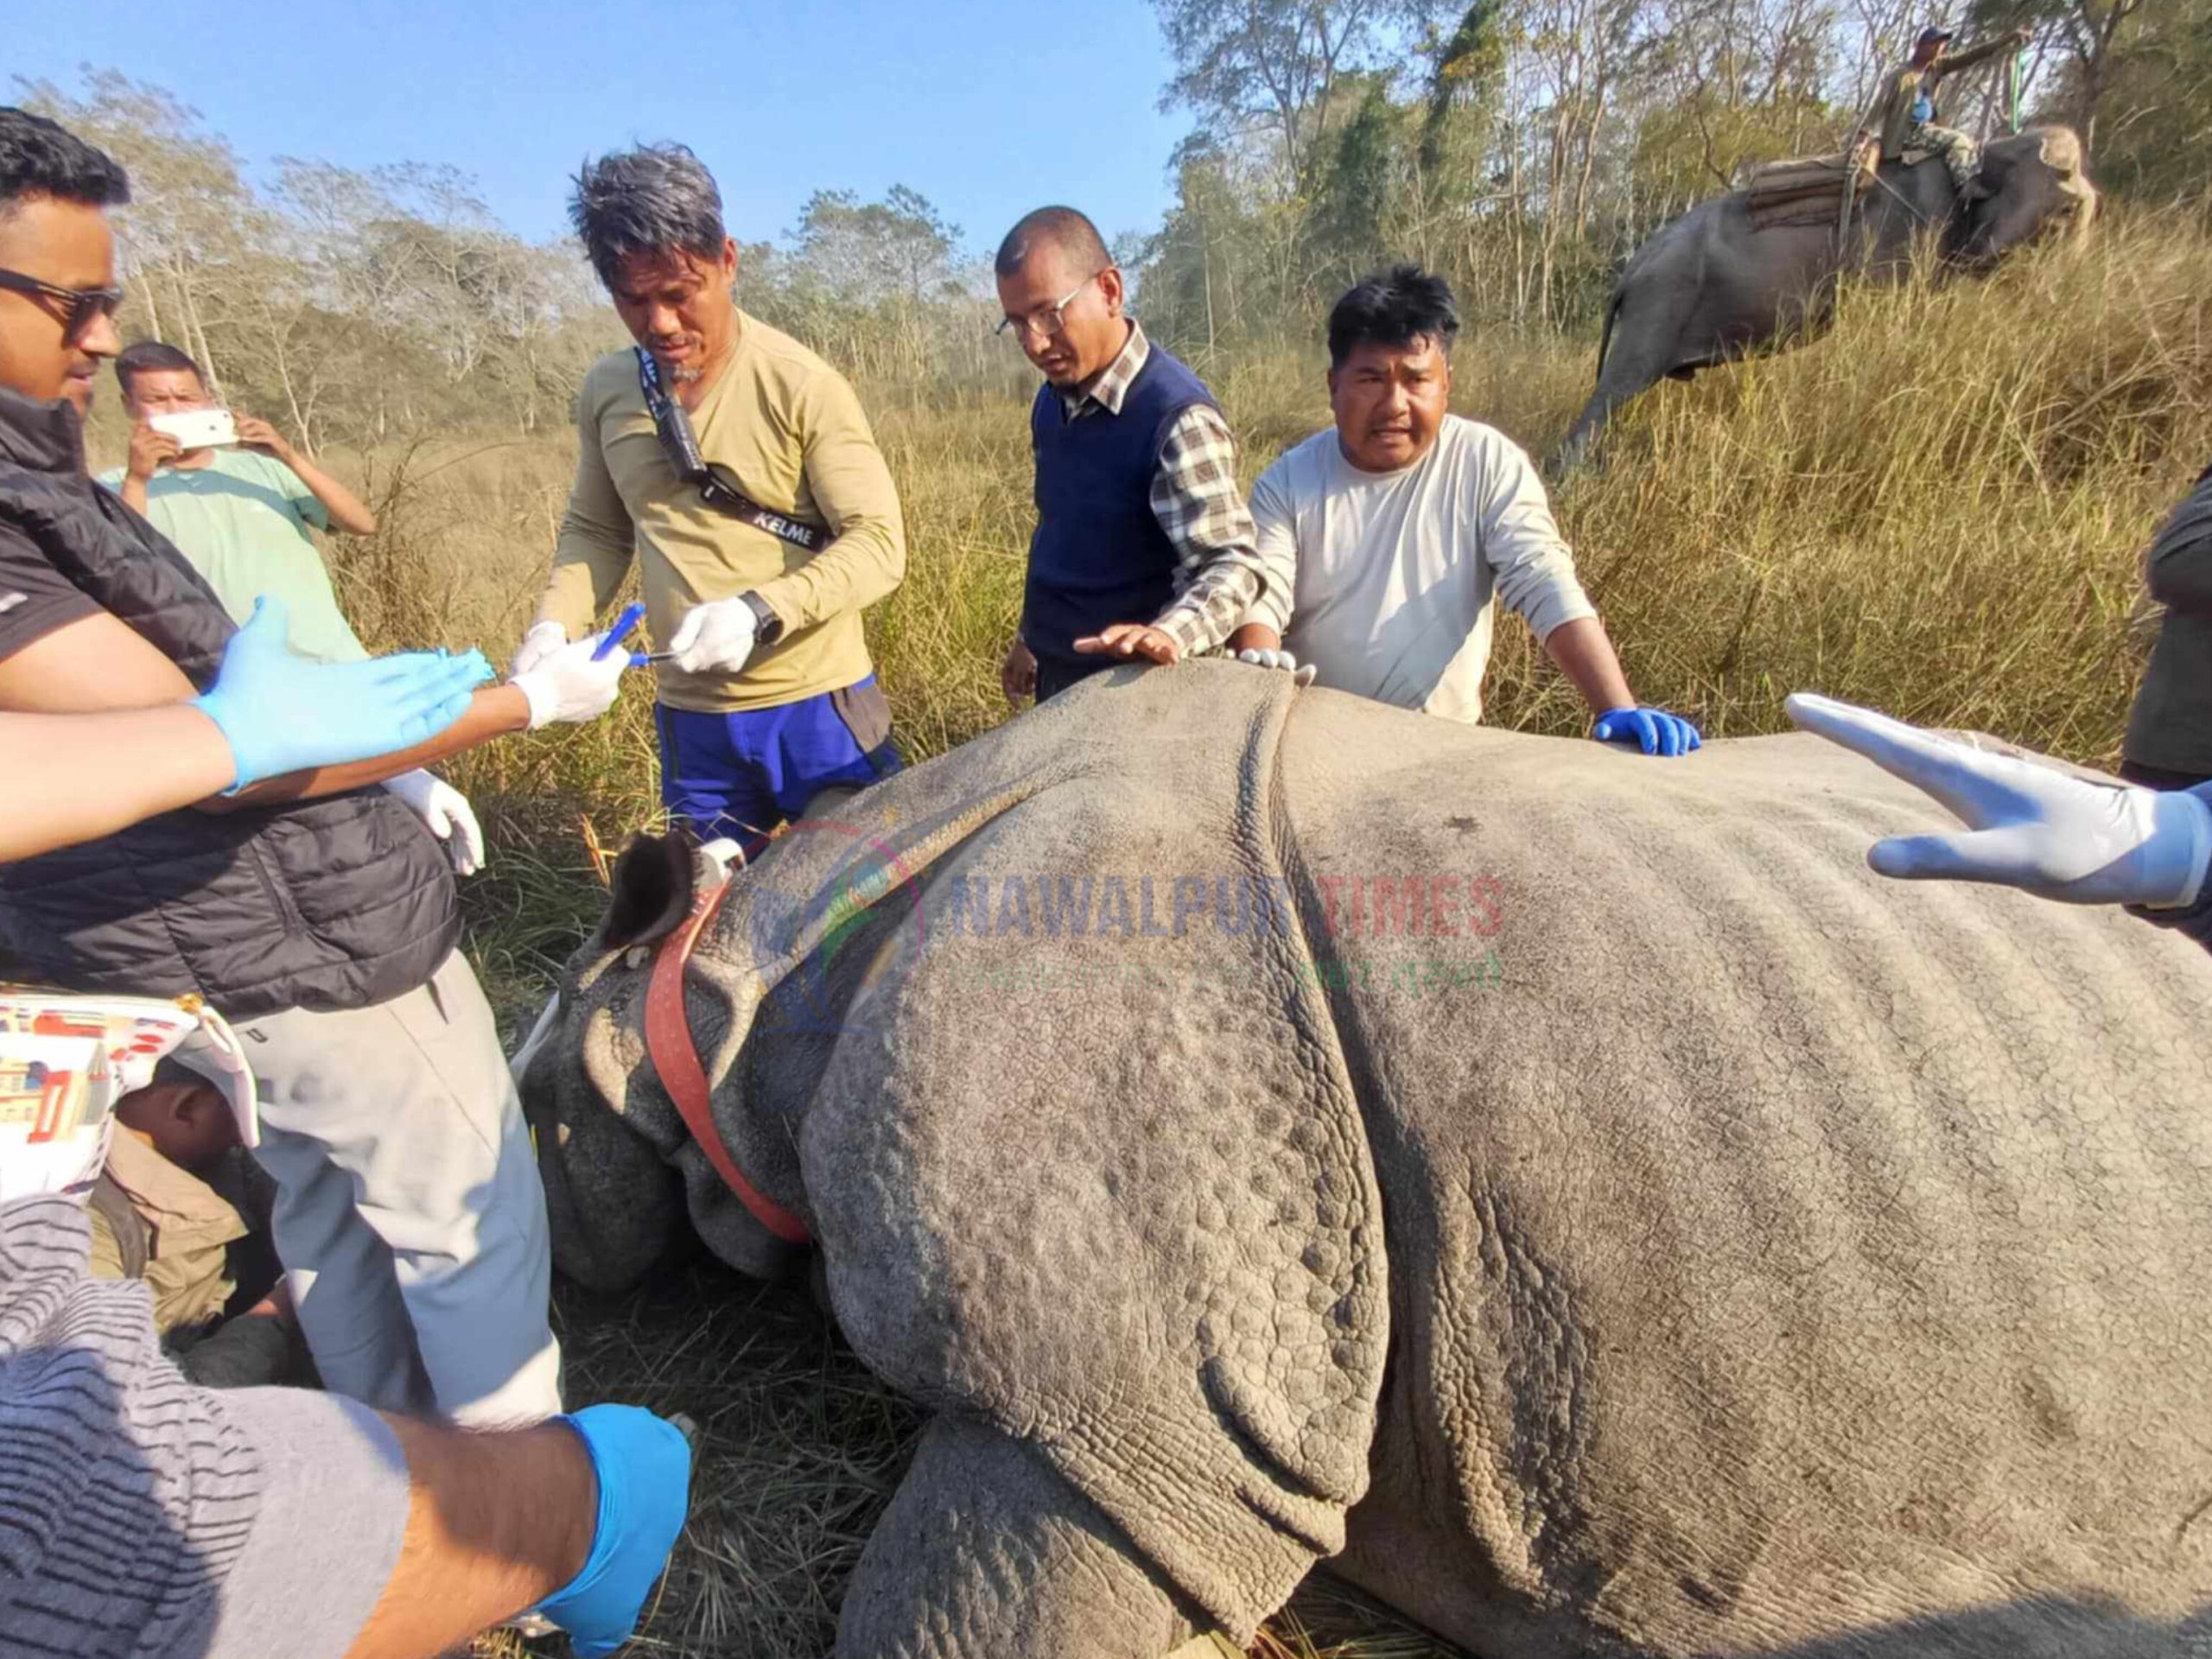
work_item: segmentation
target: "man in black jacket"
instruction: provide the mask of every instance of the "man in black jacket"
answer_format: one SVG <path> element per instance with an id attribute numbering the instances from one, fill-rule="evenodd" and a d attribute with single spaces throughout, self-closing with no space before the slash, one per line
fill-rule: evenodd
<path id="1" fill-rule="evenodd" d="M 612 703 L 624 658 L 584 639 L 507 684 L 476 693 L 467 712 L 432 741 L 394 755 L 280 778 L 0 870 L 0 972 L 73 990 L 204 995 L 238 1027 L 263 1093 L 264 1162 L 280 1185 L 275 1228 L 308 1342 L 327 1384 L 387 1411 L 434 1411 L 469 1425 L 532 1420 L 558 1411 L 557 1353 L 547 1320 L 550 1260 L 542 1189 L 487 1005 L 462 957 L 453 880 L 440 846 L 401 802 L 371 785 L 505 732 L 595 717 Z M 174 704 L 210 683 L 235 628 L 209 588 L 171 547 L 86 475 L 80 423 L 100 361 L 118 352 L 113 242 L 104 209 L 128 199 L 121 168 L 49 120 L 0 109 L 0 712 L 84 713 Z"/>

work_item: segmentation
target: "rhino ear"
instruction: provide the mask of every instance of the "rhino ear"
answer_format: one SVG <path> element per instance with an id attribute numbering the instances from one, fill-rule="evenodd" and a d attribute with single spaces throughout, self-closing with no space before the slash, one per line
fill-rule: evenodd
<path id="1" fill-rule="evenodd" d="M 688 831 L 679 829 L 665 836 L 638 835 L 618 861 L 611 881 L 611 902 L 594 941 L 599 950 L 609 951 L 655 942 L 673 931 L 690 914 L 697 882 L 698 856 L 696 841 Z"/>

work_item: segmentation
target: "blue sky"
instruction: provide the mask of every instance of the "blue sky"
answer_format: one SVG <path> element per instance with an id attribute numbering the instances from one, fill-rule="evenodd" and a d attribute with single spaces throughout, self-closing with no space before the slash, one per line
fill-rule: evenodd
<path id="1" fill-rule="evenodd" d="M 287 154 L 358 167 L 404 160 L 451 163 L 471 174 L 504 224 L 534 239 L 562 233 L 564 181 L 583 155 L 642 138 L 676 137 L 692 145 L 718 175 L 732 232 L 745 241 L 782 236 L 814 188 L 849 188 L 873 199 L 897 182 L 917 188 L 961 228 L 966 247 L 987 250 L 1024 210 L 1062 200 L 1089 211 L 1109 236 L 1154 228 L 1172 199 L 1166 163 L 1189 119 L 1156 109 L 1171 68 L 1153 12 L 1144 0 L 1101 0 L 1079 10 L 1004 0 L 758 3 L 471 0 L 164 1 L 164 4 L 0 0 L 0 95 L 14 92 L 9 74 L 50 79 L 76 92 L 79 65 L 108 67 L 168 88 L 226 137 L 250 167 Z"/>

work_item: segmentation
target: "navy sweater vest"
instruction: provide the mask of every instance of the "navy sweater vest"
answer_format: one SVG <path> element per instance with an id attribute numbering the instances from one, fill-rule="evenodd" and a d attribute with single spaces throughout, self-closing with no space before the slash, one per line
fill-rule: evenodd
<path id="1" fill-rule="evenodd" d="M 1030 546 L 1021 632 L 1032 652 L 1059 679 L 1112 666 L 1118 658 L 1077 656 L 1072 641 L 1115 623 L 1153 621 L 1172 600 L 1179 553 L 1153 514 L 1149 499 L 1161 448 L 1176 421 L 1193 404 L 1217 405 L 1205 385 L 1187 366 L 1154 344 L 1116 415 L 1097 410 L 1069 421 L 1059 392 L 1049 385 L 1040 388 L 1032 416 L 1038 524 Z"/>

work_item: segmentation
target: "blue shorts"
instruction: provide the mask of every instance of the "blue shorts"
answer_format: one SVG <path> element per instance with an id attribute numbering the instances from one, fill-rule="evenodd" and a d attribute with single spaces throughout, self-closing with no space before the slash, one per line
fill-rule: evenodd
<path id="1" fill-rule="evenodd" d="M 748 858 L 759 851 L 778 824 L 800 815 L 815 795 L 830 787 L 863 787 L 899 770 L 902 764 L 890 735 L 888 707 L 873 675 L 844 690 L 770 708 L 721 714 L 701 713 L 655 705 L 662 764 L 662 799 L 671 815 L 687 822 L 703 842 L 727 836 L 741 842 Z"/>

